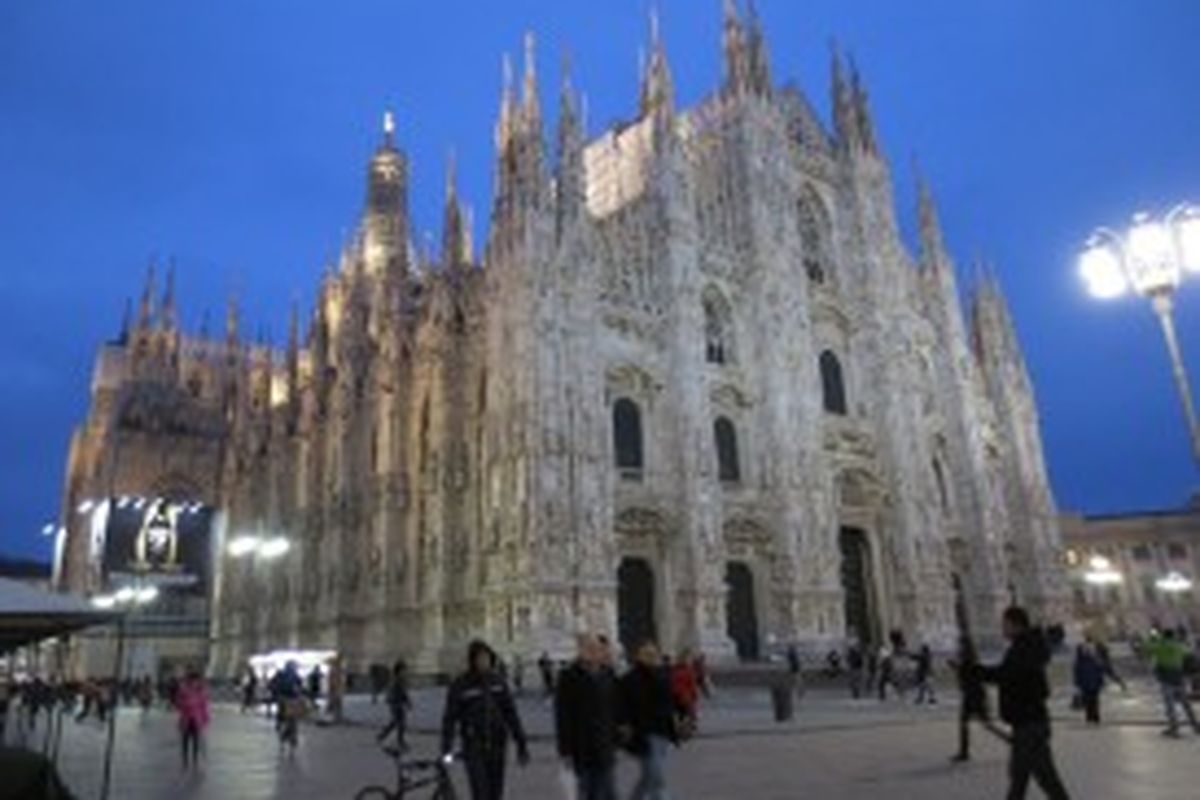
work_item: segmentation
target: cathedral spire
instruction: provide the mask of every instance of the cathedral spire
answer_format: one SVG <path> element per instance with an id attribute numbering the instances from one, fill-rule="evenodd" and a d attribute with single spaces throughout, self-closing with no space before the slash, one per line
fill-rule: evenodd
<path id="1" fill-rule="evenodd" d="M 236 349 L 239 339 L 239 312 L 236 294 L 231 293 L 228 300 L 226 315 L 226 342 L 228 347 L 232 350 Z"/>
<path id="2" fill-rule="evenodd" d="M 843 58 L 836 40 L 830 42 L 831 56 L 831 103 L 833 111 L 834 131 L 839 143 L 846 147 L 856 136 L 856 123 L 852 93 L 845 77 Z"/>
<path id="3" fill-rule="evenodd" d="M 169 260 L 166 281 L 159 318 L 159 325 L 163 331 L 175 331 L 177 324 L 177 316 L 175 292 L 175 267 L 174 260 Z"/>
<path id="4" fill-rule="evenodd" d="M 723 0 L 723 35 L 722 39 L 724 60 L 724 89 L 727 93 L 740 94 L 750 87 L 750 72 L 749 55 L 747 51 L 747 35 L 739 13 L 736 0 Z"/>
<path id="5" fill-rule="evenodd" d="M 937 207 L 929 183 L 914 160 L 915 181 L 917 186 L 920 251 L 920 261 L 923 266 L 932 266 L 945 260 L 945 244 Z"/>
<path id="6" fill-rule="evenodd" d="M 153 324 L 155 311 L 154 305 L 156 278 L 156 268 L 153 259 L 148 267 L 139 307 L 138 321 L 137 325 L 139 330 L 149 330 Z"/>
<path id="7" fill-rule="evenodd" d="M 761 19 L 758 13 L 755 0 L 748 0 L 747 13 L 748 26 L 746 39 L 749 86 L 753 92 L 762 96 L 768 95 L 772 89 L 768 49 Z"/>
<path id="8" fill-rule="evenodd" d="M 464 224 L 462 209 L 457 195 L 456 160 L 455 152 L 451 150 L 447 158 L 442 248 L 442 261 L 444 266 L 449 267 L 459 266 L 466 263 Z"/>
<path id="9" fill-rule="evenodd" d="M 852 106 L 855 119 L 855 126 L 860 145 L 865 152 L 876 153 L 876 144 L 873 119 L 870 110 L 868 93 L 864 86 L 856 63 L 851 56 L 850 61 L 851 78 L 850 87 L 852 98 Z"/>
<path id="10" fill-rule="evenodd" d="M 559 239 L 577 216 L 583 204 L 584 181 L 582 155 L 584 134 L 576 110 L 576 99 L 570 77 L 570 65 L 568 56 L 564 52 L 563 59 L 558 123 L 556 191 L 557 231 Z"/>
<path id="11" fill-rule="evenodd" d="M 532 31 L 526 31 L 524 38 L 524 75 L 522 93 L 522 118 L 527 134 L 531 136 L 540 136 L 542 127 L 536 68 L 536 40 Z"/>
<path id="12" fill-rule="evenodd" d="M 126 296 L 121 324 L 117 340 L 117 342 L 123 345 L 128 343 L 131 334 L 132 318 L 132 299 Z"/>
<path id="13" fill-rule="evenodd" d="M 393 113 L 389 110 L 384 112 L 381 142 L 368 164 L 367 189 L 363 218 L 357 237 L 361 245 L 361 265 L 370 274 L 383 274 L 397 261 L 403 261 L 408 234 L 407 161 L 395 144 L 396 123 Z"/>
<path id="14" fill-rule="evenodd" d="M 656 8 L 652 8 L 650 14 L 650 34 L 651 42 L 650 55 L 643 80 L 640 102 L 642 116 L 647 116 L 658 113 L 668 116 L 674 111 L 674 92 L 671 72 L 660 30 L 659 16 Z"/>
<path id="15" fill-rule="evenodd" d="M 502 78 L 501 99 L 495 133 L 495 146 L 498 154 L 502 156 L 507 151 L 514 136 L 514 127 L 516 120 L 516 104 L 513 83 L 513 68 L 510 55 L 506 53 L 502 55 L 501 68 Z"/>

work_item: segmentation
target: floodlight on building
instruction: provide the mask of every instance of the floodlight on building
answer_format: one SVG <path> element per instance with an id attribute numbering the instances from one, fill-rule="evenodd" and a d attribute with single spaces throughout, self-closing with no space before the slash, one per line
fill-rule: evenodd
<path id="1" fill-rule="evenodd" d="M 116 603 L 122 604 L 131 602 L 136 598 L 137 590 L 130 586 L 124 586 L 116 591 L 113 596 Z"/>
<path id="2" fill-rule="evenodd" d="M 91 600 L 91 604 L 96 608 L 104 610 L 113 608 L 116 604 L 116 597 L 109 595 L 99 595 L 93 597 Z"/>
<path id="3" fill-rule="evenodd" d="M 1171 571 L 1165 576 L 1157 580 L 1155 584 L 1158 589 L 1164 592 L 1171 593 L 1179 593 L 1190 591 L 1193 587 L 1193 581 L 1186 576 L 1176 571 Z"/>
<path id="4" fill-rule="evenodd" d="M 41 532 L 43 536 L 49 537 L 54 535 L 56 531 L 58 526 L 54 523 L 48 523 L 42 527 Z"/>
<path id="5" fill-rule="evenodd" d="M 84 499 L 77 507 L 77 512 L 82 515 L 84 515 L 92 511 L 95 506 L 94 500 L 89 499 Z"/>

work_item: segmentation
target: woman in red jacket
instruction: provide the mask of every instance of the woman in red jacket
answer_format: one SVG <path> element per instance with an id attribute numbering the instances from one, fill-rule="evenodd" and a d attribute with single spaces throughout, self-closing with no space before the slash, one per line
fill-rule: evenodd
<path id="1" fill-rule="evenodd" d="M 192 667 L 178 688 L 175 704 L 178 715 L 184 770 L 197 765 L 202 734 L 209 722 L 209 702 L 206 685 L 199 671 Z"/>

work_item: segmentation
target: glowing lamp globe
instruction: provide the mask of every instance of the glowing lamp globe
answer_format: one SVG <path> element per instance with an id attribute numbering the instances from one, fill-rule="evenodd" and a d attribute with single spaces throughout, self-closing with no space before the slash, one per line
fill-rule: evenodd
<path id="1" fill-rule="evenodd" d="M 1112 299 L 1123 295 L 1128 289 L 1128 282 L 1124 274 L 1119 257 L 1111 246 L 1093 240 L 1080 257 L 1080 273 L 1087 286 L 1089 293 L 1099 299 Z"/>
<path id="2" fill-rule="evenodd" d="M 1126 244 L 1127 267 L 1133 288 L 1140 294 L 1152 295 L 1175 289 L 1181 280 L 1180 269 L 1169 229 L 1162 223 L 1150 219 L 1148 215 L 1138 214 L 1128 234 Z"/>
<path id="3" fill-rule="evenodd" d="M 1181 262 L 1184 269 L 1194 273 L 1200 273 L 1200 209 L 1192 208 L 1181 218 L 1176 227 L 1176 232 Z"/>

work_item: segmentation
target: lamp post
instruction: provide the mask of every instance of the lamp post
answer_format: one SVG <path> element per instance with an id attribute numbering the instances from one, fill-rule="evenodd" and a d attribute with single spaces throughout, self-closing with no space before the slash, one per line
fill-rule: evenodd
<path id="1" fill-rule="evenodd" d="M 1090 237 L 1080 258 L 1080 273 L 1092 295 L 1100 299 L 1114 299 L 1130 290 L 1149 299 L 1161 325 L 1190 437 L 1193 457 L 1200 465 L 1200 429 L 1173 319 L 1174 295 L 1186 272 L 1200 275 L 1200 207 L 1180 204 L 1158 220 L 1145 213 L 1136 214 L 1128 231 L 1121 232 L 1101 227 Z"/>

